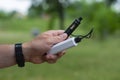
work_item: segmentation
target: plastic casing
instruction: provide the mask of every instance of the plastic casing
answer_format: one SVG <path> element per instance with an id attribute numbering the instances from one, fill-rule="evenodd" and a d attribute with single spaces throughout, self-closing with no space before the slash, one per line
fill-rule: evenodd
<path id="1" fill-rule="evenodd" d="M 57 54 L 57 53 L 72 47 L 77 46 L 77 44 L 74 39 L 75 39 L 75 37 L 71 37 L 73 38 L 70 38 L 62 42 L 58 43 L 51 48 L 49 52 L 48 50 L 48 54 Z"/>

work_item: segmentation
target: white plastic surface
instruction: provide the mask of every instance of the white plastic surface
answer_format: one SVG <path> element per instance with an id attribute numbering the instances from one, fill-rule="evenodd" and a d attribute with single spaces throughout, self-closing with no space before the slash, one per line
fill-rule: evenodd
<path id="1" fill-rule="evenodd" d="M 74 37 L 72 38 L 70 38 L 64 41 L 57 44 L 52 47 L 50 51 L 48 51 L 48 54 L 57 54 L 57 53 L 72 47 L 77 46 L 77 42 L 76 44 L 74 40 L 75 38 Z"/>

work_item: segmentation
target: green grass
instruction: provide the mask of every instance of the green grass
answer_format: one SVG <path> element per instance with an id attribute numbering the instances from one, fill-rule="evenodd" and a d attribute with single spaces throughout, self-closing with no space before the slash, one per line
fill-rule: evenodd
<path id="1" fill-rule="evenodd" d="M 17 32 L 15 31 L 22 32 L 20 31 L 25 32 L 29 32 L 33 29 L 36 28 L 40 30 L 41 31 L 45 31 L 47 29 L 48 23 L 47 25 L 48 20 L 44 19 L 10 19 L 8 20 L 0 20 L 0 29 L 4 31 L 10 31 Z"/>
<path id="2" fill-rule="evenodd" d="M 89 40 L 85 40 L 81 42 L 78 46 L 71 49 L 67 50 L 66 55 L 61 58 L 57 63 L 53 64 L 48 64 L 46 63 L 37 65 L 29 63 L 26 63 L 26 64 L 25 68 L 19 68 L 16 66 L 10 67 L 5 69 L 1 69 L 0 72 L 0 80 L 120 80 L 120 75 L 119 77 L 120 71 L 120 52 L 119 47 L 120 49 L 120 42 L 119 44 L 120 38 L 116 39 L 108 38 L 110 39 L 103 41 L 105 42 L 100 42 L 93 39 Z M 5 41 L 6 37 L 4 36 L 2 36 L 2 42 L 13 43 L 16 41 L 16 42 L 21 41 L 23 42 L 28 40 L 32 38 L 28 35 L 29 34 L 24 35 L 23 33 L 19 34 L 21 33 L 13 34 L 12 32 L 8 34 L 13 38 L 7 37 L 7 41 L 6 39 Z M 17 39 L 17 34 L 20 37 L 18 38 Z M 29 36 L 29 37 L 26 38 L 26 36 Z M 10 42 L 8 42 L 9 39 Z M 7 33 L 6 35 L 8 35 Z"/>
<path id="3" fill-rule="evenodd" d="M 66 55 L 63 56 L 57 63 L 53 64 L 44 63 L 42 64 L 37 64 L 37 65 L 30 63 L 26 63 L 26 66 L 23 68 L 18 68 L 17 66 L 13 66 L 8 68 L 2 69 L 0 69 L 0 80 L 120 80 L 120 42 L 120 38 L 116 38 L 110 37 L 112 38 L 109 38 L 104 41 L 98 41 L 94 39 L 83 40 L 78 46 L 67 50 Z M 24 42 L 32 39 L 33 38 L 29 32 L 30 29 L 20 30 L 17 29 L 13 30 L 15 28 L 13 28 L 8 30 L 4 29 L 2 30 L 4 31 L 0 31 L 0 44 L 11 43 L 11 44 L 17 42 Z M 44 31 L 46 28 L 41 29 Z M 32 23 L 27 23 L 30 24 Z M 34 20 L 33 22 L 35 22 Z M 14 25 L 13 27 L 15 27 Z"/>

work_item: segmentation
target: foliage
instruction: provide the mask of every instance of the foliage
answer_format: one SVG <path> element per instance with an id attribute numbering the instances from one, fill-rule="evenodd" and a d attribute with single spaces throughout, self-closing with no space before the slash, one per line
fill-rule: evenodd
<path id="1" fill-rule="evenodd" d="M 32 0 L 32 4 L 29 10 L 28 18 L 29 17 L 31 16 L 33 18 L 29 18 L 25 20 L 24 19 L 20 19 L 16 20 L 16 18 L 14 16 L 18 13 L 14 11 L 10 13 L 5 13 L 7 12 L 0 11 L 0 18 L 1 20 L 0 20 L 2 25 L 0 25 L 1 28 L 4 29 L 10 29 L 11 31 L 11 27 L 18 26 L 20 26 L 20 27 L 16 27 L 13 29 L 15 30 L 18 28 L 18 30 L 21 30 L 21 26 L 22 28 L 26 30 L 30 30 L 32 25 L 34 25 L 34 21 L 36 21 L 35 24 L 37 24 L 37 27 L 42 26 L 40 25 L 45 26 L 44 30 L 45 29 L 54 29 L 58 28 L 57 26 L 59 25 L 59 29 L 63 29 L 63 25 L 64 27 L 68 27 L 74 19 L 80 17 L 78 16 L 82 16 L 83 18 L 83 20 L 81 24 L 83 30 L 87 30 L 91 28 L 93 26 L 95 29 L 95 35 L 101 37 L 99 38 L 103 39 L 108 36 L 111 35 L 115 34 L 115 33 L 120 31 L 120 26 L 119 28 L 120 22 L 120 13 L 117 13 L 111 9 L 111 4 L 112 6 L 114 2 L 115 3 L 116 0 L 107 0 L 100 2 L 92 1 L 94 2 L 90 3 L 86 2 L 86 0 L 83 0 L 71 2 L 70 0 L 57 0 L 53 1 L 49 0 Z M 45 17 L 46 19 L 47 20 L 43 23 L 48 23 L 43 25 L 39 23 L 39 20 L 43 22 L 45 19 L 43 18 Z M 59 14 L 59 23 L 60 24 L 56 23 L 56 16 L 57 18 Z M 44 17 L 41 18 L 44 20 L 38 19 L 41 17 L 39 16 L 44 16 Z M 107 3 L 111 3 L 110 4 L 108 7 Z M 26 22 L 24 25 L 21 23 Z M 6 20 L 4 21 L 3 19 L 7 19 L 9 20 Z M 10 18 L 13 17 L 14 17 L 12 20 Z M 49 28 L 46 27 L 47 25 Z M 63 19 L 66 18 L 65 20 Z M 67 26 L 65 25 L 68 24 Z M 47 17 L 46 15 L 47 13 Z M 8 23 L 9 25 L 8 27 Z M 23 25 L 24 27 L 22 27 Z"/>
<path id="2" fill-rule="evenodd" d="M 109 6 L 110 6 L 118 0 L 105 0 L 106 5 Z"/>
<path id="3" fill-rule="evenodd" d="M 49 29 L 53 29 L 53 26 L 55 25 L 53 25 L 55 21 L 56 15 L 58 17 L 59 21 L 59 25 L 60 29 L 64 29 L 64 18 L 65 16 L 64 15 L 65 11 L 64 10 L 66 3 L 68 3 L 69 0 L 61 0 L 63 1 L 57 0 L 51 0 L 53 1 L 49 0 L 40 0 L 42 1 L 36 0 L 32 0 L 32 5 L 29 10 L 29 14 L 31 17 L 31 14 L 35 16 L 37 16 L 41 14 L 48 14 L 50 17 L 48 28 Z"/>
<path id="4" fill-rule="evenodd" d="M 42 14 L 43 10 L 41 3 L 38 4 L 37 1 L 35 4 L 35 0 L 31 2 L 33 3 L 32 4 L 28 11 L 29 11 L 28 14 L 29 17 L 36 17 L 37 16 L 38 17 Z M 36 5 L 37 4 L 39 5 Z"/>
<path id="5" fill-rule="evenodd" d="M 79 2 L 74 3 L 76 4 L 72 4 L 72 6 L 68 7 L 68 11 L 67 11 L 69 15 L 70 16 L 77 17 L 78 15 L 78 14 L 82 16 L 86 21 L 86 23 L 82 26 L 86 26 L 93 25 L 96 31 L 96 34 L 99 34 L 100 38 L 103 39 L 108 36 L 113 34 L 117 31 L 115 30 L 120 30 L 120 26 L 119 28 L 120 23 L 119 22 L 120 18 L 119 14 L 115 13 L 117 12 L 112 11 L 111 7 L 107 7 L 104 3 L 105 2 L 93 2 L 92 4 L 88 4 L 81 2 L 83 3 Z"/>
<path id="6" fill-rule="evenodd" d="M 4 19 L 8 18 L 8 13 L 4 12 L 5 11 L 0 11 L 0 19 Z"/>
<path id="7" fill-rule="evenodd" d="M 0 19 L 5 19 L 16 18 L 18 16 L 15 16 L 19 13 L 16 11 L 7 12 L 3 11 L 0 11 Z"/>

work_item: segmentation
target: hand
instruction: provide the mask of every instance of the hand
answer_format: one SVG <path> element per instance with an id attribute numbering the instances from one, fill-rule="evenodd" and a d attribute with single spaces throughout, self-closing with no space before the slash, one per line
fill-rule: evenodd
<path id="1" fill-rule="evenodd" d="M 63 30 L 50 30 L 52 31 L 48 31 L 41 34 L 36 37 L 36 38 L 29 42 L 23 43 L 23 53 L 26 61 L 29 62 L 30 62 L 38 64 L 45 62 L 52 63 L 56 62 L 57 60 L 58 59 L 66 52 L 62 51 L 64 52 L 59 52 L 59 53 L 55 55 L 52 54 L 48 54 L 46 53 L 50 50 L 52 46 L 60 42 L 65 40 L 67 38 L 67 34 L 65 34 Z"/>

